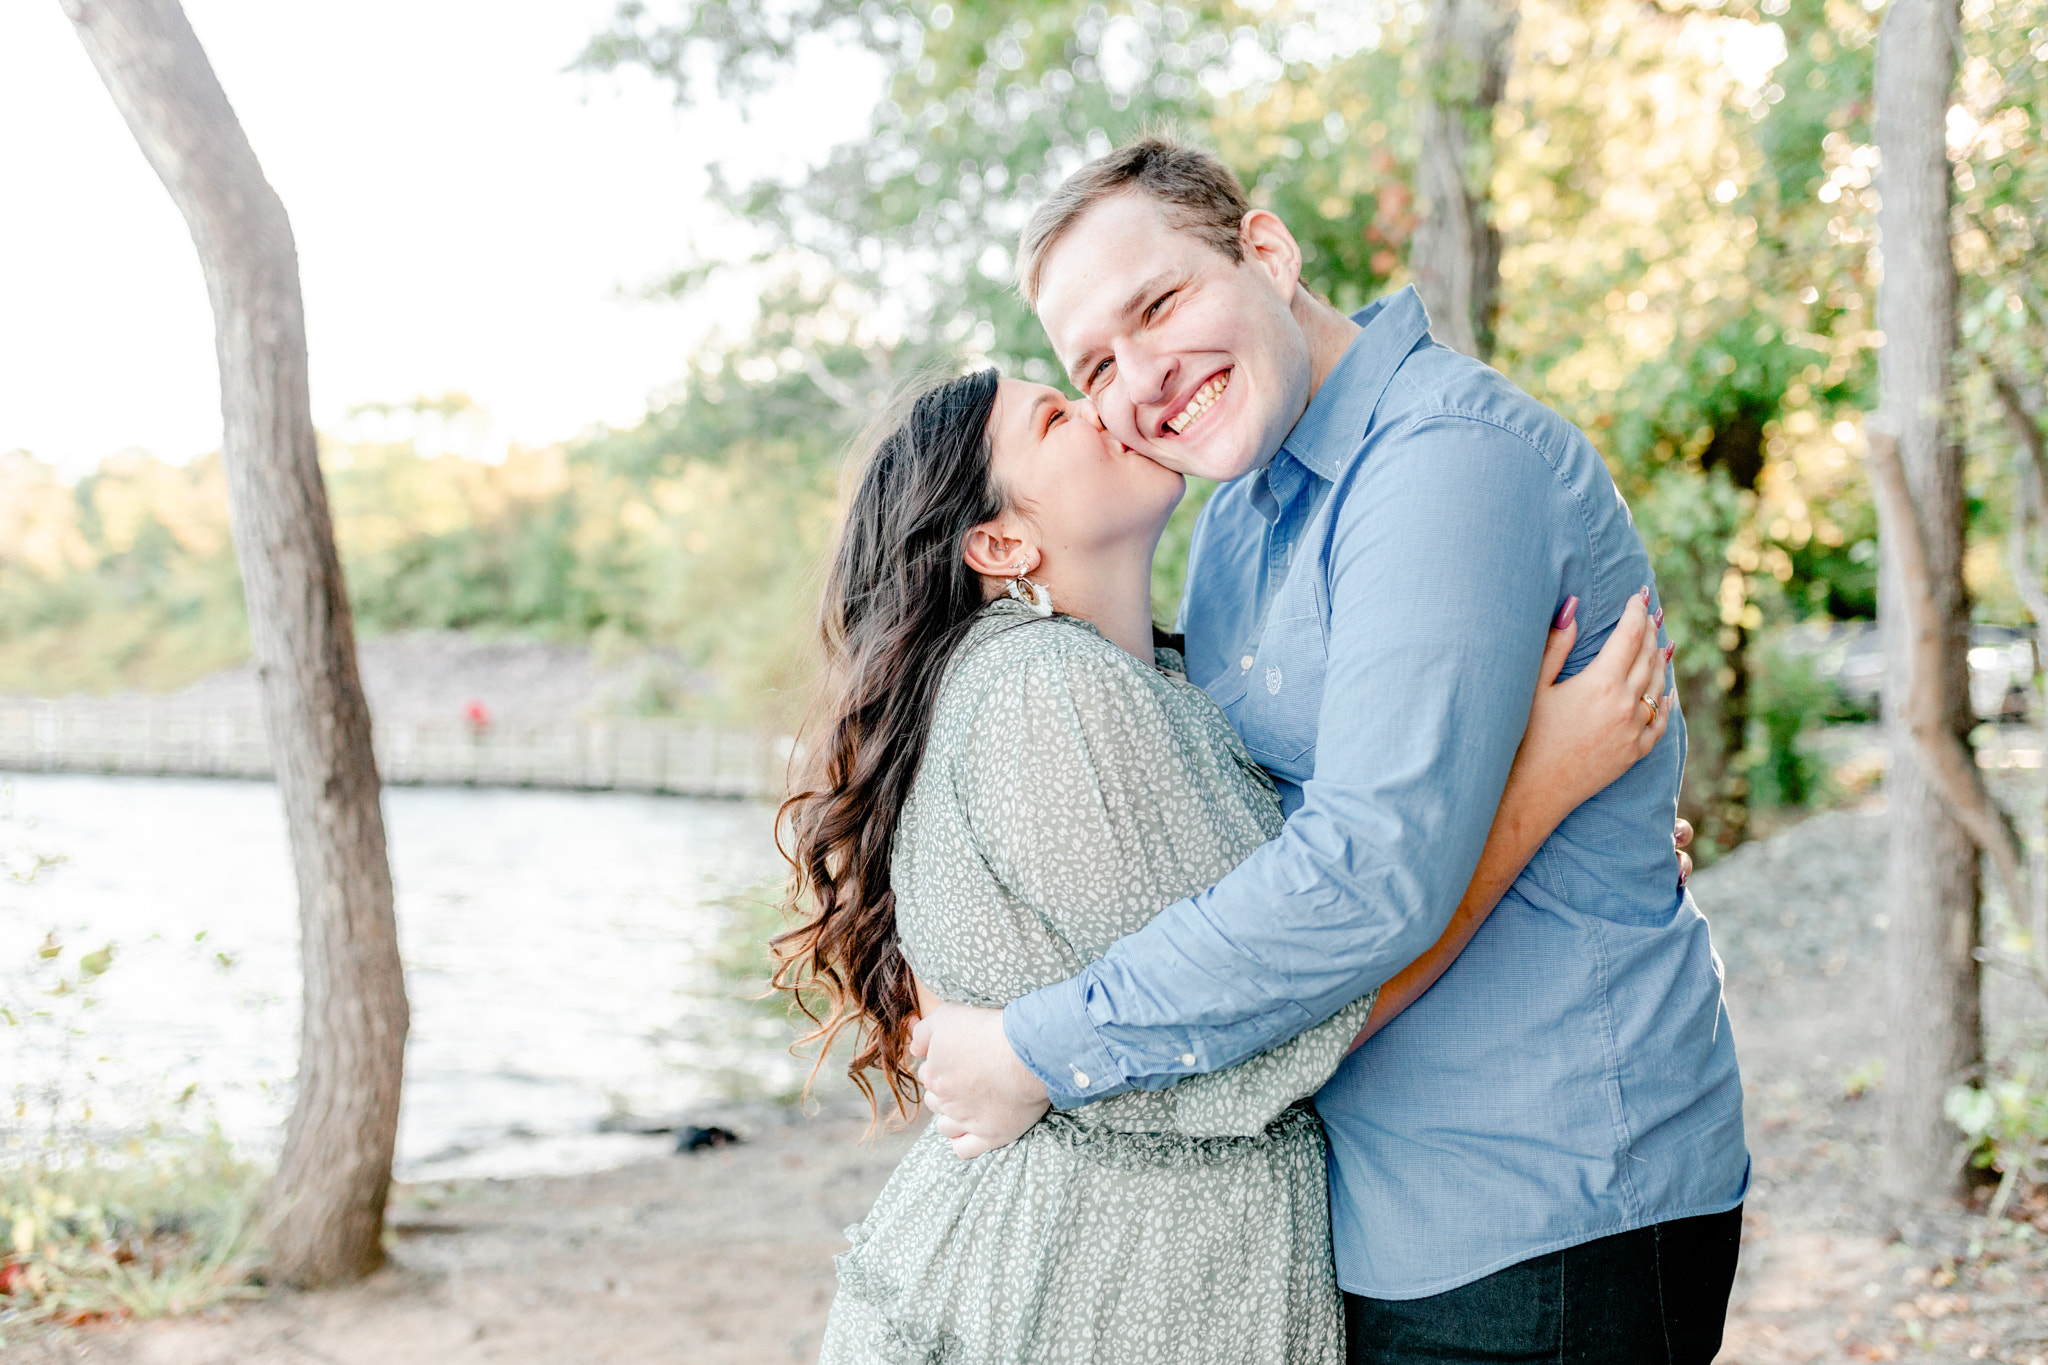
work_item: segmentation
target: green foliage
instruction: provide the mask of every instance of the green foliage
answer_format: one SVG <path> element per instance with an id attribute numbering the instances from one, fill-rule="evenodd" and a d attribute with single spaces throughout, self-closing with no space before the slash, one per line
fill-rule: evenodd
<path id="1" fill-rule="evenodd" d="M 1673 663 L 1679 674 L 1711 675 L 1721 662 L 1720 636 L 1730 614 L 1740 617 L 1747 600 L 1739 585 L 1730 590 L 1730 578 L 1741 579 L 1740 570 L 1728 562 L 1727 547 L 1747 519 L 1753 499 L 1736 490 L 1724 470 L 1706 472 L 1675 462 L 1648 472 L 1640 488 L 1628 496 L 1631 511 L 1660 585 L 1666 632 L 1678 648 Z"/>
<path id="2" fill-rule="evenodd" d="M 1818 797 L 1823 773 L 1815 759 L 1799 746 L 1802 735 L 1831 716 L 1837 705 L 1835 688 L 1817 674 L 1809 659 L 1779 648 L 1766 651 L 1755 683 L 1751 716 L 1752 741 L 1749 765 L 1751 800 L 1759 809 L 1802 808 Z"/>
<path id="3" fill-rule="evenodd" d="M 1151 596 L 1154 620 L 1170 626 L 1177 622 L 1185 581 L 1187 556 L 1196 520 L 1217 487 L 1212 481 L 1190 478 L 1185 496 L 1164 531 L 1153 562 Z"/>
<path id="4" fill-rule="evenodd" d="M 1029 6 L 904 0 L 856 7 L 839 0 L 668 5 L 661 16 L 629 0 L 583 56 L 591 69 L 638 66 L 671 83 L 680 102 L 700 97 L 691 54 L 707 55 L 727 92 L 759 93 L 805 33 L 864 44 L 888 63 L 890 87 L 862 134 L 835 148 L 825 165 L 796 183 L 715 177 L 714 196 L 765 234 L 768 259 L 820 261 L 858 291 L 912 349 L 964 348 L 1021 377 L 1053 383 L 1060 372 L 1035 320 L 1011 286 L 1014 244 L 1032 208 L 1073 168 L 1151 124 L 1169 120 L 1209 137 L 1241 171 L 1255 200 L 1280 212 L 1302 239 L 1307 282 L 1346 307 L 1362 306 L 1393 276 L 1413 220 L 1399 149 L 1407 123 L 1399 49 L 1358 41 L 1379 31 L 1342 40 L 1297 6 L 1224 3 L 1117 5 L 1061 0 Z"/>
<path id="5" fill-rule="evenodd" d="M 771 987 L 775 966 L 768 943 L 795 924 L 785 906 L 783 885 L 765 884 L 714 903 L 726 918 L 706 961 L 724 1005 L 712 1015 L 700 1051 L 713 1057 L 733 1052 L 736 1039 L 754 1050 L 745 1062 L 719 1069 L 719 1083 L 733 1099 L 765 1099 L 792 1105 L 822 1102 L 866 1106 L 840 1064 L 852 1040 L 843 1034 L 836 1052 L 828 1054 L 798 1040 L 813 1027 L 794 994 Z M 762 1046 L 786 1053 L 786 1064 L 762 1078 Z M 828 1010 L 823 996 L 813 988 L 800 993 L 815 1017 L 824 1017 Z"/>
<path id="6" fill-rule="evenodd" d="M 790 714 L 798 697 L 844 443 L 912 374 L 990 360 L 1022 377 L 1058 382 L 1057 363 L 1010 283 L 1014 240 L 1032 206 L 1079 162 L 1155 120 L 1174 119 L 1210 141 L 1302 240 L 1309 285 L 1352 308 L 1399 282 L 1412 229 L 1419 15 L 1287 0 L 993 4 L 977 0 L 741 0 L 725 5 L 627 0 L 582 56 L 586 69 L 642 68 L 690 102 L 714 87 L 747 100 L 772 95 L 804 41 L 860 45 L 884 62 L 886 94 L 819 168 L 784 182 L 725 167 L 712 193 L 752 225 L 771 279 L 755 329 L 696 358 L 673 401 L 631 430 L 485 467 L 419 457 L 404 443 L 331 445 L 327 452 L 346 567 L 364 632 L 435 626 L 591 641 L 607 653 L 679 649 L 716 688 L 654 702 L 739 718 Z M 1782 622 L 1875 613 L 1875 522 L 1856 457 L 1873 375 L 1873 169 L 1868 95 L 1876 17 L 1843 0 L 1661 12 L 1613 0 L 1528 0 L 1521 8 L 1510 97 L 1495 118 L 1492 205 L 1505 242 L 1498 365 L 1593 434 L 1650 541 L 1694 709 L 1711 715 L 1751 636 Z M 243 656 L 247 644 L 224 514 L 193 514 L 219 481 L 112 465 L 50 506 L 50 481 L 0 469 L 0 490 L 70 539 L 26 558 L 0 533 L 0 689 L 171 685 Z M 2042 305 L 2042 0 L 1966 13 L 1956 211 L 1969 353 L 2028 381 L 2048 357 Z M 1974 531 L 2000 529 L 2012 435 L 1977 369 L 1965 375 Z M 1173 614 L 1196 489 L 1162 543 L 1154 607 Z M 1981 614 L 2019 610 L 1996 554 L 1976 554 L 1969 571 Z M 1776 29 L 1787 55 L 1752 88 L 1724 54 Z M 682 293 L 725 262 L 691 261 L 673 284 Z"/>
<path id="7" fill-rule="evenodd" d="M 263 1176 L 257 1167 L 238 1158 L 217 1131 L 195 1140 L 138 1142 L 106 1159 L 96 1153 L 72 1162 L 0 1164 L 0 1223 L 8 1237 L 0 1252 L 0 1346 L 12 1334 L 47 1323 L 74 1323 L 99 1318 L 143 1318 L 195 1312 L 260 1293 L 251 1282 L 260 1267 L 252 1236 Z"/>
<path id="8" fill-rule="evenodd" d="M 235 1155 L 217 1129 L 182 1136 L 151 1129 L 110 1142 L 94 1126 L 91 1049 L 83 1045 L 96 995 L 118 960 L 111 943 L 76 955 L 51 933 L 20 962 L 0 963 L 0 1058 L 35 1059 L 27 1074 L 7 1066 L 0 1123 L 0 1350 L 14 1336 L 46 1324 L 191 1312 L 255 1293 L 249 1283 L 258 1266 L 250 1235 L 264 1173 Z M 30 888 L 64 858 L 35 844 L 31 832 L 16 820 L 0 787 L 0 872 L 14 888 Z"/>
<path id="9" fill-rule="evenodd" d="M 2020 1180 L 2039 1185 L 2048 1180 L 2048 1087 L 2043 1086 L 2041 1073 L 2048 1062 L 2048 1051 L 2020 1058 L 2008 1074 L 1987 1079 L 1982 1085 L 1954 1087 L 1945 1098 L 1944 1113 L 1961 1130 L 1971 1145 L 1971 1163 L 1978 1168 L 1999 1171 L 2000 1183 L 1987 1210 L 1986 1226 L 1996 1226 Z"/>
<path id="10" fill-rule="evenodd" d="M 802 699 L 802 663 L 815 613 L 817 571 L 831 534 L 840 445 L 853 418 L 800 370 L 736 375 L 715 352 L 701 357 L 685 396 L 631 431 L 603 434 L 574 447 L 512 451 L 501 464 L 416 454 L 410 442 L 326 446 L 324 454 L 340 549 L 361 634 L 441 627 L 595 643 L 609 660 L 654 648 L 679 651 L 712 685 L 646 699 L 655 707 L 738 721 L 787 721 Z M 42 505 L 32 532 L 71 548 L 56 562 L 0 562 L 0 691 L 174 687 L 247 657 L 247 636 L 216 462 L 182 467 L 128 459 Z M 187 514 L 175 534 L 151 531 L 174 511 Z M 155 557 L 146 571 L 136 569 L 137 545 Z M 206 585 L 211 597 L 194 604 L 189 584 Z"/>
<path id="11" fill-rule="evenodd" d="M 52 470 L 17 452 L 0 455 L 0 692 L 59 693 L 120 685 L 169 686 L 241 660 L 248 649 L 240 576 L 228 543 L 224 482 L 214 457 L 177 470 L 142 456 L 116 456 L 74 487 L 64 488 Z"/>

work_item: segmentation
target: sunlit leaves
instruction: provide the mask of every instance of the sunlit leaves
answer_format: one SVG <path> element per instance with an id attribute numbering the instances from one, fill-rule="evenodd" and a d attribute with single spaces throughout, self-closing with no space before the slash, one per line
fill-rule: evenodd
<path id="1" fill-rule="evenodd" d="M 671 23 L 628 4 L 589 56 L 596 65 L 638 64 L 671 81 L 682 99 L 698 94 L 681 49 L 695 42 L 722 70 L 787 60 L 787 35 L 745 36 L 780 23 L 856 35 L 887 59 L 892 76 L 887 97 L 821 168 L 793 183 L 742 179 L 725 167 L 716 178 L 716 196 L 765 236 L 771 258 L 810 257 L 861 289 L 884 335 L 919 348 L 952 347 L 1040 381 L 1059 377 L 1040 331 L 1011 288 L 1011 251 L 1031 208 L 1071 170 L 1152 122 L 1171 119 L 1209 137 L 1243 174 L 1256 200 L 1283 213 L 1303 239 L 1310 283 L 1349 308 L 1363 304 L 1395 271 L 1412 222 L 1402 166 L 1401 59 L 1379 46 L 1398 10 L 1300 4 L 1144 3 L 1109 5 L 1071 0 L 1036 5 L 869 3 L 855 12 L 830 2 L 778 9 L 771 25 L 749 0 L 740 18 L 712 21 L 696 6 Z"/>

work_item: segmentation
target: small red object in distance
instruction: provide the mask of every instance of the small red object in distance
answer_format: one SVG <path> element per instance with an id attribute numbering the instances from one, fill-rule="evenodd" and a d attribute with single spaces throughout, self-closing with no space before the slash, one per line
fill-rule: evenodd
<path id="1" fill-rule="evenodd" d="M 484 703 L 479 700 L 471 700 L 464 706 L 464 716 L 469 725 L 480 730 L 488 728 L 491 722 L 490 713 Z"/>

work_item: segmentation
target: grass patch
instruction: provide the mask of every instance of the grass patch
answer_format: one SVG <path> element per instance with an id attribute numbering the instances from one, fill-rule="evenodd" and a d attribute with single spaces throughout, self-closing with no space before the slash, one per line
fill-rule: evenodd
<path id="1" fill-rule="evenodd" d="M 778 882 L 764 884 L 715 902 L 726 918 L 707 960 L 722 986 L 734 999 L 746 1001 L 762 1015 L 785 1020 L 790 1017 L 790 998 L 787 992 L 773 990 L 770 985 L 775 966 L 768 947 L 770 939 L 792 927 L 793 922 L 782 906 L 783 886 Z"/>
<path id="2" fill-rule="evenodd" d="M 720 993 L 731 1003 L 727 1039 L 743 1038 L 752 1055 L 745 1079 L 736 1071 L 728 1089 L 732 1098 L 769 1098 L 783 1104 L 852 1103 L 858 1094 L 844 1073 L 843 1058 L 851 1038 L 843 1035 L 833 1055 L 818 1067 L 807 1098 L 805 1092 L 816 1056 L 815 1045 L 797 1045 L 798 1038 L 813 1026 L 796 1008 L 791 993 L 769 987 L 775 966 L 767 944 L 795 923 L 783 907 L 784 885 L 779 882 L 766 883 L 715 902 L 726 918 L 705 960 Z M 804 992 L 813 1009 L 822 1016 L 826 1008 L 820 991 Z M 711 1039 L 699 1041 L 705 1056 L 717 1055 L 721 1048 Z M 763 1092 L 762 1076 L 774 1076 Z"/>
<path id="3" fill-rule="evenodd" d="M 236 1156 L 217 1131 L 201 1138 L 136 1142 L 115 1160 L 91 1156 L 60 1164 L 32 1161 L 0 1170 L 0 1326 L 0 1345 L 29 1329 L 103 1319 L 142 1318 L 188 1313 L 261 1293 L 253 1282 L 259 1267 L 252 1236 L 263 1171 Z"/>

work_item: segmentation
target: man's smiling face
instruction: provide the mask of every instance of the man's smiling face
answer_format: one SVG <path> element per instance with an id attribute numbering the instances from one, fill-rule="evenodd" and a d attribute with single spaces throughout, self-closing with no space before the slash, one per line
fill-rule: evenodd
<path id="1" fill-rule="evenodd" d="M 1300 250 L 1276 216 L 1258 210 L 1247 216 L 1241 238 L 1245 257 L 1236 263 L 1208 242 L 1171 224 L 1158 201 L 1141 192 L 1123 192 L 1093 205 L 1052 246 L 1040 271 L 1036 310 L 1074 385 L 1094 401 L 1106 429 L 1123 443 L 1177 471 L 1223 482 L 1268 462 L 1307 406 L 1311 384 L 1309 344 L 1290 308 L 1299 279 Z"/>

